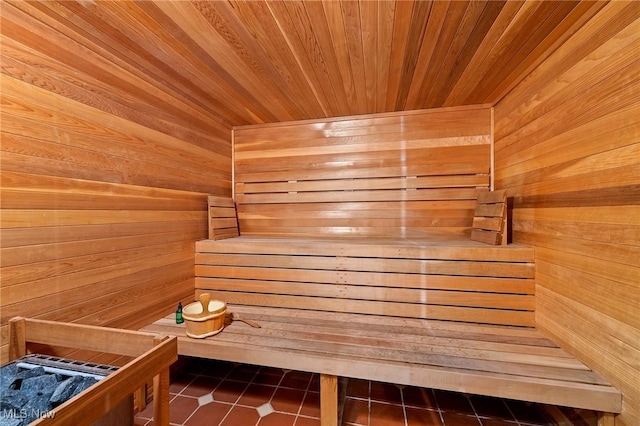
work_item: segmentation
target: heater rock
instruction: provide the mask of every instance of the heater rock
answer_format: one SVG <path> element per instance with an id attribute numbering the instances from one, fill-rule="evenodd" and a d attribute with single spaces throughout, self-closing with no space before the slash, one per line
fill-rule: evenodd
<path id="1" fill-rule="evenodd" d="M 49 396 L 53 393 L 57 386 L 57 381 L 54 375 L 47 374 L 41 376 L 33 377 L 23 380 L 20 390 L 21 390 L 30 400 L 47 393 Z"/>
<path id="2" fill-rule="evenodd" d="M 59 383 L 50 399 L 50 402 L 54 408 L 55 407 L 63 403 L 67 400 L 71 398 L 71 396 L 75 394 L 75 391 L 81 383 L 84 383 L 84 378 L 81 376 L 73 376 Z"/>
<path id="3" fill-rule="evenodd" d="M 0 412 L 0 426 L 21 426 L 22 424 L 22 419 L 7 416 L 3 413 Z"/>
<path id="4" fill-rule="evenodd" d="M 26 417 L 23 424 L 27 425 L 32 422 L 40 418 L 45 416 L 47 412 L 51 410 L 52 408 L 49 402 L 51 396 L 51 392 L 36 394 L 33 398 L 29 400 L 28 404 L 24 408 L 26 413 Z"/>
<path id="5" fill-rule="evenodd" d="M 43 367 L 38 367 L 31 369 L 18 368 L 14 363 L 0 367 L 0 377 L 2 381 L 2 388 L 0 388 L 0 426 L 19 426 L 26 425 L 46 415 L 51 410 L 83 391 L 97 382 L 96 378 L 77 375 L 71 377 L 58 374 L 47 373 Z"/>
<path id="6" fill-rule="evenodd" d="M 42 367 L 35 367 L 37 368 L 29 369 L 25 369 L 19 370 L 17 374 L 16 373 L 16 378 L 24 380 L 35 377 L 42 376 L 47 374 L 44 368 Z"/>
<path id="7" fill-rule="evenodd" d="M 75 388 L 74 388 L 72 393 L 69 397 L 69 399 L 80 393 L 94 384 L 98 382 L 95 378 L 91 377 L 82 377 L 82 380 L 77 383 Z"/>
<path id="8" fill-rule="evenodd" d="M 13 384 L 15 380 L 16 372 L 17 374 L 18 368 L 14 364 L 10 364 L 0 369 L 0 391 L 4 391 L 6 389 L 10 389 Z"/>
<path id="9" fill-rule="evenodd" d="M 8 389 L 0 392 L 0 413 L 7 413 L 11 410 L 19 411 L 21 409 L 29 402 L 28 398 L 19 390 Z"/>

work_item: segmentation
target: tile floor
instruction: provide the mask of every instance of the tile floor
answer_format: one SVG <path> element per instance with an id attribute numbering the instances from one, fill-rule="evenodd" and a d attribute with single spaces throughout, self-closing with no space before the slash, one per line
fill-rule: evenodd
<path id="1" fill-rule="evenodd" d="M 198 426 L 310 426 L 319 425 L 319 388 L 318 375 L 302 372 L 191 358 L 181 358 L 181 369 L 172 375 L 170 413 L 171 425 Z M 595 413 L 575 411 L 513 401 L 427 389 L 351 379 L 348 383 L 342 426 L 417 426 L 440 425 L 528 426 L 535 425 L 596 425 Z M 145 410 L 135 417 L 135 426 L 153 426 L 151 403 Z"/>

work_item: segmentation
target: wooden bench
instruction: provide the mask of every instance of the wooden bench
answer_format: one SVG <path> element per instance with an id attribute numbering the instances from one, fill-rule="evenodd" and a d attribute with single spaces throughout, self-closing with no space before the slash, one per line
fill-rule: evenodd
<path id="1" fill-rule="evenodd" d="M 178 335 L 178 353 L 183 355 L 319 373 L 321 398 L 321 425 L 338 425 L 338 377 L 356 378 L 573 407 L 598 410 L 604 413 L 619 413 L 621 409 L 621 394 L 599 376 L 533 328 L 525 328 L 423 320 L 410 318 L 349 314 L 283 308 L 228 305 L 231 312 L 260 323 L 259 329 L 234 321 L 215 337 L 199 340 L 185 337 L 184 325 L 177 325 L 171 316 L 159 320 L 143 330 Z"/>
<path id="2" fill-rule="evenodd" d="M 422 233 L 413 232 L 411 238 L 355 238 L 240 235 L 229 239 L 206 240 L 196 243 L 196 300 L 203 291 L 227 302 L 229 311 L 241 317 L 256 321 L 263 327 L 255 328 L 233 321 L 218 335 L 204 340 L 185 337 L 184 325 L 176 325 L 172 316 L 161 319 L 142 330 L 178 336 L 178 354 L 313 372 L 321 375 L 321 419 L 323 425 L 336 425 L 338 420 L 338 377 L 372 380 L 595 410 L 604 413 L 602 419 L 611 420 L 621 409 L 621 393 L 588 367 L 568 354 L 535 328 L 534 249 L 520 245 L 490 246 L 458 234 L 431 231 Z M 223 234 L 235 235 L 235 231 L 226 229 Z M 212 206 L 211 213 L 219 211 L 219 206 Z M 226 219 L 219 223 L 233 224 Z"/>

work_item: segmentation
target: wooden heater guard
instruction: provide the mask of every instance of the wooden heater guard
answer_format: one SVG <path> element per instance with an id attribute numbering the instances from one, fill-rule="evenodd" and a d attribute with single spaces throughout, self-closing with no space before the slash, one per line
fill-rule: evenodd
<path id="1" fill-rule="evenodd" d="M 27 345 L 31 343 L 116 354 L 136 358 L 94 385 L 53 410 L 46 417 L 34 421 L 30 426 L 77 425 L 89 425 L 108 413 L 127 397 L 141 389 L 152 377 L 154 386 L 154 424 L 169 426 L 169 366 L 177 360 L 177 338 L 134 331 L 15 317 L 9 321 L 9 361 L 17 359 L 27 354 Z"/>

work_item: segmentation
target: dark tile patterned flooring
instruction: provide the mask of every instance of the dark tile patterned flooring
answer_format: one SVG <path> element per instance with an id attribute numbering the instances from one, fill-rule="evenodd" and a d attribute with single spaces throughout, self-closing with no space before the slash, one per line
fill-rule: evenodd
<path id="1" fill-rule="evenodd" d="M 173 375 L 171 385 L 170 420 L 172 425 L 201 426 L 319 426 L 319 377 L 315 374 L 272 368 L 199 359 L 181 358 L 181 369 Z M 591 426 L 597 423 L 596 414 L 588 411 L 577 411 L 517 401 L 360 380 L 350 379 L 347 385 L 347 396 L 344 406 L 342 426 L 423 426 L 434 425 L 515 426 L 572 425 Z M 135 425 L 153 426 L 151 403 L 145 410 L 136 416 Z"/>

